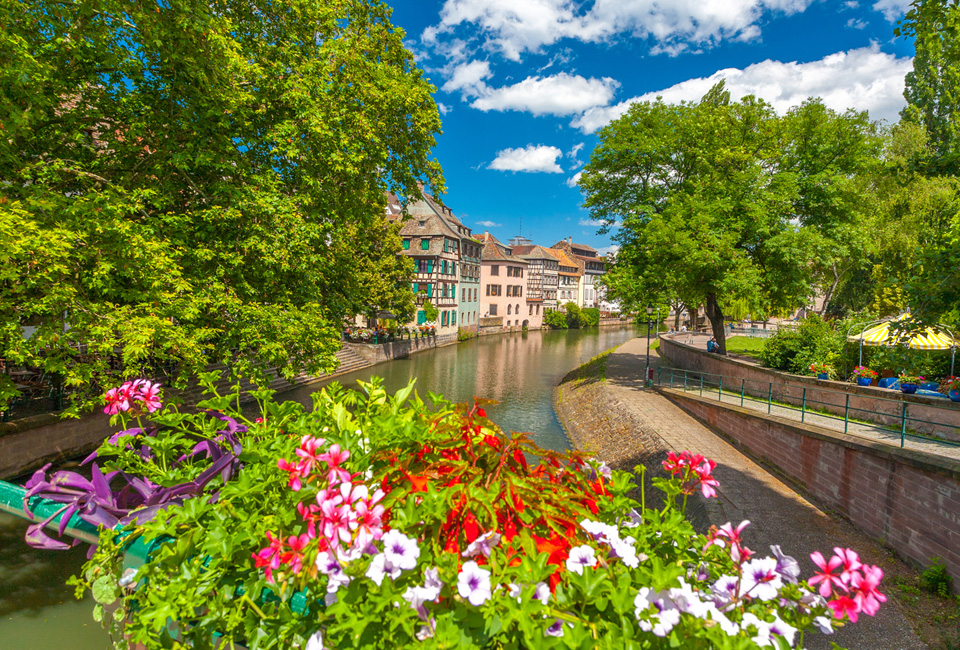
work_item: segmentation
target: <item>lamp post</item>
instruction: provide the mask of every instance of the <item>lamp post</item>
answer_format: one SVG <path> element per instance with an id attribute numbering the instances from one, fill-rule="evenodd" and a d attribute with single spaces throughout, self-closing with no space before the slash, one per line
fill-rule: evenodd
<path id="1" fill-rule="evenodd" d="M 645 378 L 644 383 L 646 384 L 650 377 L 650 331 L 652 323 L 651 319 L 654 309 L 652 303 L 648 303 L 646 309 L 647 317 L 647 342 L 646 361 Z"/>

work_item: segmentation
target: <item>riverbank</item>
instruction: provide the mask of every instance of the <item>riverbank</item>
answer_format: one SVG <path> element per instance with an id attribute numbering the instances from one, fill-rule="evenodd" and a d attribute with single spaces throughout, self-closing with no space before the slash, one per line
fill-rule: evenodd
<path id="1" fill-rule="evenodd" d="M 700 530 L 699 516 L 706 516 L 708 526 L 745 520 L 753 522 L 745 531 L 747 546 L 763 554 L 772 543 L 781 545 L 784 552 L 797 558 L 805 575 L 812 575 L 814 567 L 808 558 L 812 551 L 828 552 L 835 546 L 855 548 L 865 562 L 881 566 L 885 571 L 884 591 L 891 597 L 876 618 L 862 617 L 858 624 L 840 630 L 833 637 L 811 636 L 806 640 L 808 649 L 829 648 L 831 640 L 851 650 L 949 648 L 958 640 L 955 600 L 938 598 L 918 590 L 918 573 L 879 544 L 842 519 L 820 509 L 789 486 L 653 390 L 641 386 L 646 352 L 645 340 L 635 338 L 605 355 L 603 361 L 587 364 L 568 374 L 556 391 L 558 414 L 574 444 L 623 470 L 641 461 L 650 467 L 670 450 L 689 450 L 706 455 L 719 463 L 714 473 L 720 482 L 717 498 L 706 501 L 702 514 L 693 519 Z M 651 352 L 651 363 L 656 369 L 660 360 Z"/>

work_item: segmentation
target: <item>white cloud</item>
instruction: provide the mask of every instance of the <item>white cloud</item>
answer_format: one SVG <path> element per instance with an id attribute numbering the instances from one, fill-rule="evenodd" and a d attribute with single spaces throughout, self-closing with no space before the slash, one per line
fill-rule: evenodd
<path id="1" fill-rule="evenodd" d="M 487 87 L 477 90 L 478 98 L 472 103 L 472 107 L 485 111 L 524 111 L 536 115 L 550 114 L 557 116 L 564 116 L 582 112 L 592 107 L 603 106 L 609 103 L 620 84 L 613 79 L 606 77 L 602 79 L 587 79 L 581 76 L 561 73 L 545 77 L 529 77 L 516 84 L 495 89 Z M 445 91 L 450 82 L 444 86 Z"/>
<path id="2" fill-rule="evenodd" d="M 886 20 L 892 23 L 899 19 L 909 8 L 910 4 L 910 0 L 879 0 L 873 4 L 872 8 L 876 11 L 882 12 Z"/>
<path id="3" fill-rule="evenodd" d="M 452 109 L 448 106 L 441 102 L 437 103 L 438 110 L 441 115 L 445 115 L 449 113 Z"/>
<path id="4" fill-rule="evenodd" d="M 615 256 L 619 250 L 621 246 L 614 244 L 608 246 L 597 249 L 598 254 L 605 257 L 608 256 Z"/>
<path id="5" fill-rule="evenodd" d="M 605 224 L 602 220 L 590 219 L 586 218 L 582 218 L 578 221 L 578 225 L 585 226 L 590 226 L 598 228 L 605 227 Z M 621 222 L 614 222 L 606 227 L 617 228 L 621 227 Z"/>
<path id="6" fill-rule="evenodd" d="M 570 159 L 575 159 L 580 150 L 586 145 L 582 142 L 573 146 L 571 150 L 566 154 Z"/>
<path id="7" fill-rule="evenodd" d="M 904 77 L 912 68 L 912 60 L 885 53 L 875 44 L 869 47 L 832 54 L 820 60 L 804 63 L 766 60 L 741 69 L 730 68 L 718 71 L 709 77 L 690 79 L 660 91 L 652 92 L 609 106 L 590 109 L 570 122 L 585 133 L 591 133 L 624 114 L 632 103 L 653 100 L 659 96 L 666 102 L 697 101 L 717 82 L 724 78 L 732 99 L 737 100 L 746 95 L 753 94 L 765 100 L 781 113 L 811 97 L 820 97 L 828 107 L 841 112 L 849 108 L 870 111 L 871 118 L 895 121 L 904 103 L 903 95 Z"/>
<path id="8" fill-rule="evenodd" d="M 482 226 L 488 228 L 495 228 L 502 227 L 502 224 L 498 223 L 488 220 L 482 220 L 476 222 L 477 225 Z"/>
<path id="9" fill-rule="evenodd" d="M 562 151 L 556 147 L 541 145 L 529 145 L 523 148 L 510 148 L 499 151 L 496 158 L 487 168 L 502 171 L 525 172 L 563 173 L 562 169 L 557 163 L 557 158 L 562 157 Z"/>
<path id="10" fill-rule="evenodd" d="M 868 26 L 868 22 L 858 19 L 852 18 L 847 21 L 846 25 L 848 28 L 859 29 L 863 29 Z"/>
<path id="11" fill-rule="evenodd" d="M 449 78 L 442 88 L 446 92 L 453 92 L 460 91 L 466 97 L 479 95 L 486 91 L 487 86 L 484 80 L 492 75 L 488 61 L 471 61 L 466 63 L 455 65 L 449 74 Z"/>
<path id="12" fill-rule="evenodd" d="M 582 175 L 582 171 L 579 171 L 571 177 L 566 180 L 565 183 L 568 187 L 576 188 Z"/>
<path id="13" fill-rule="evenodd" d="M 442 42 L 440 36 L 453 34 L 458 28 L 471 33 L 472 38 L 482 40 L 484 49 L 500 53 L 507 59 L 519 61 L 525 52 L 535 52 L 564 38 L 570 38 L 586 42 L 607 42 L 620 34 L 653 40 L 657 51 L 677 54 L 692 45 L 698 47 L 714 45 L 723 40 L 752 41 L 760 36 L 759 23 L 770 14 L 790 14 L 804 11 L 813 0 L 638 0 L 596 0 L 592 3 L 580 0 L 446 0 L 440 14 L 440 22 L 424 31 L 422 39 L 428 45 Z M 893 1 L 881 0 L 878 4 Z"/>

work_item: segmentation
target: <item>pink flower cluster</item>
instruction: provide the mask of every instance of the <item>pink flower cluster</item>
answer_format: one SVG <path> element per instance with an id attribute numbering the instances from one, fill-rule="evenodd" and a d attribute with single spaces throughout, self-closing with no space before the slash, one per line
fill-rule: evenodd
<path id="1" fill-rule="evenodd" d="M 676 476 L 680 477 L 683 487 L 683 494 L 692 494 L 699 485 L 704 497 L 709 498 L 716 495 L 716 488 L 720 483 L 711 475 L 716 466 L 716 462 L 698 454 L 693 454 L 688 451 L 683 451 L 678 455 L 674 452 L 669 452 L 667 459 L 662 463 L 665 470 Z"/>
<path id="2" fill-rule="evenodd" d="M 160 383 L 138 378 L 137 380 L 127 381 L 119 387 L 112 388 L 105 393 L 106 406 L 103 412 L 109 415 L 114 415 L 122 411 L 147 412 L 151 413 L 156 411 L 161 407 L 160 394 Z"/>
<path id="3" fill-rule="evenodd" d="M 810 557 L 819 570 L 809 581 L 811 586 L 820 584 L 818 591 L 822 597 L 827 598 L 832 595 L 836 597 L 827 603 L 837 619 L 848 616 L 851 622 L 856 622 L 860 612 L 874 616 L 882 603 L 886 601 L 886 596 L 877 590 L 884 572 L 880 567 L 863 564 L 859 561 L 858 554 L 851 550 L 835 547 L 833 556 L 827 561 L 820 552 L 812 553 Z"/>
<path id="4" fill-rule="evenodd" d="M 372 542 L 382 538 L 384 508 L 380 503 L 385 494 L 378 489 L 371 495 L 367 486 L 355 480 L 358 476 L 341 467 L 351 454 L 335 443 L 324 449 L 325 439 L 304 436 L 297 451 L 295 462 L 279 459 L 277 467 L 289 473 L 289 487 L 296 492 L 302 490 L 305 483 L 316 481 L 321 486 L 313 503 L 301 502 L 298 506 L 298 512 L 307 526 L 304 534 L 290 537 L 285 541 L 268 533 L 269 545 L 253 555 L 256 568 L 264 567 L 268 580 L 273 580 L 273 572 L 283 567 L 294 575 L 301 571 L 308 547 L 315 541 L 319 570 L 329 576 L 332 569 L 325 565 L 346 563 L 366 553 L 377 554 Z"/>

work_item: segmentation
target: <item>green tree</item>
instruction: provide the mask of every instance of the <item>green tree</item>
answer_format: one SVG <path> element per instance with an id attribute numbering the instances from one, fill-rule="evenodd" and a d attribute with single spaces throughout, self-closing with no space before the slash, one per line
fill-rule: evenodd
<path id="1" fill-rule="evenodd" d="M 697 104 L 668 105 L 660 101 L 635 103 L 626 114 L 600 131 L 600 143 L 579 181 L 593 218 L 621 225 L 614 237 L 621 246 L 616 263 L 637 279 L 636 295 L 680 297 L 687 306 L 703 303 L 721 351 L 725 353 L 724 306 L 746 302 L 755 314 L 802 306 L 817 286 L 813 260 L 818 251 L 834 251 L 844 232 L 839 226 L 857 221 L 857 198 L 866 186 L 848 179 L 867 165 L 875 148 L 873 129 L 865 114 L 849 113 L 839 115 L 812 99 L 781 118 L 765 103 L 751 96 L 733 104 L 720 83 Z"/>
<path id="2" fill-rule="evenodd" d="M 91 394 L 115 375 L 157 374 L 174 367 L 180 380 L 212 361 L 223 361 L 245 373 L 315 371 L 332 369 L 342 317 L 383 308 L 410 313 L 409 262 L 398 257 L 400 235 L 385 219 L 385 191 L 410 199 L 419 196 L 419 182 L 442 190 L 439 165 L 429 155 L 441 125 L 430 87 L 389 20 L 391 10 L 379 0 L 277 0 L 269 3 L 175 0 L 158 4 L 0 0 L 0 192 L 0 357 L 61 374 L 67 383 Z M 23 325 L 38 326 L 29 341 L 21 335 Z M 0 386 L 0 398 L 12 394 L 10 383 Z"/>
<path id="3" fill-rule="evenodd" d="M 929 135 L 933 155 L 930 159 L 930 170 L 937 174 L 943 170 L 955 175 L 960 167 L 960 84 L 960 7 L 955 0 L 915 0 L 895 31 L 898 36 L 912 37 L 916 52 L 913 62 L 913 70 L 906 75 L 904 95 L 907 105 L 900 114 L 903 120 L 922 124 Z"/>

